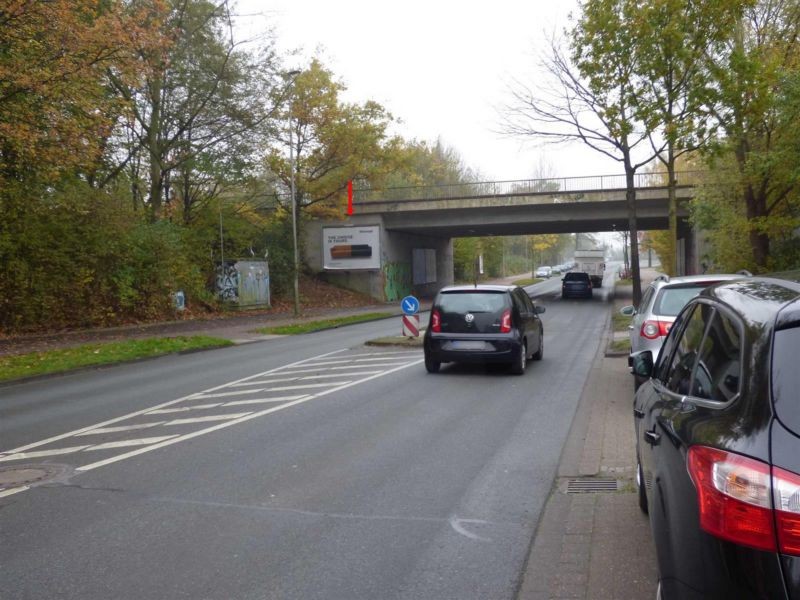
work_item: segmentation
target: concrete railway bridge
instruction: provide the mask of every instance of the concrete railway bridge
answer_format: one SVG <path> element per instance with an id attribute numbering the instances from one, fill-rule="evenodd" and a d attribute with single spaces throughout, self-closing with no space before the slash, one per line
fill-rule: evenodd
<path id="1" fill-rule="evenodd" d="M 309 223 L 305 233 L 306 256 L 309 267 L 324 274 L 332 282 L 386 301 L 394 301 L 410 293 L 425 297 L 431 296 L 440 288 L 453 282 L 453 239 L 458 237 L 528 235 L 551 233 L 609 232 L 628 230 L 628 220 L 624 174 L 599 176 L 487 182 L 434 186 L 415 186 L 379 189 L 356 189 L 354 193 L 354 214 L 339 221 L 316 221 Z M 636 174 L 637 227 L 640 231 L 668 229 L 668 196 L 664 174 Z M 677 174 L 679 233 L 678 255 L 680 272 L 689 274 L 699 271 L 698 239 L 688 222 L 688 201 L 694 197 L 699 173 L 683 172 Z M 352 253 L 350 260 L 334 260 Z"/>

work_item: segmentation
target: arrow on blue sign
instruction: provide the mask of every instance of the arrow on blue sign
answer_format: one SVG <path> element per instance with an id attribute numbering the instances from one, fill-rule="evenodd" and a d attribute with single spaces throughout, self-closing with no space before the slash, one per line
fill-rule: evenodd
<path id="1" fill-rule="evenodd" d="M 409 315 L 413 315 L 418 313 L 419 309 L 419 301 L 416 297 L 412 296 L 407 296 L 401 300 L 401 308 L 404 314 Z"/>

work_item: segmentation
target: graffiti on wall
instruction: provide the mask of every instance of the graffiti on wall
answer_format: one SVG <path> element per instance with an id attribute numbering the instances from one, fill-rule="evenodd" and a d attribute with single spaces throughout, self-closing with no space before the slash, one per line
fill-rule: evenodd
<path id="1" fill-rule="evenodd" d="M 412 281 L 411 264 L 407 262 L 385 262 L 382 268 L 382 272 L 384 281 L 384 292 L 386 301 L 398 301 L 412 292 Z"/>

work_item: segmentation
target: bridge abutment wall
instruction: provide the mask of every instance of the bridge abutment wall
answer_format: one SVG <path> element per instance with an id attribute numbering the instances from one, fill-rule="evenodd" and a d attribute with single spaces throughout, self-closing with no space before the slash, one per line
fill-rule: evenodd
<path id="1" fill-rule="evenodd" d="M 398 301 L 410 293 L 422 298 L 430 298 L 442 287 L 453 283 L 453 246 L 451 237 L 432 236 L 386 229 L 382 215 L 357 215 L 341 221 L 312 221 L 305 224 L 304 231 L 305 260 L 307 267 L 333 284 L 368 295 L 378 300 L 389 302 Z M 377 227 L 379 231 L 380 247 L 380 269 L 325 269 L 323 229 L 339 227 Z"/>

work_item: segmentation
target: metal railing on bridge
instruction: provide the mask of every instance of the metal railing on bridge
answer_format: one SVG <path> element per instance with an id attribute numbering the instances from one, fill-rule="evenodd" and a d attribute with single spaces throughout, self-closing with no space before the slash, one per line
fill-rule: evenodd
<path id="1" fill-rule="evenodd" d="M 626 188 L 626 175 L 603 175 L 560 178 L 477 182 L 437 185 L 407 186 L 376 189 L 357 187 L 354 191 L 354 199 L 356 203 L 413 201 L 459 199 L 508 196 L 559 195 L 599 191 L 622 190 Z M 638 173 L 633 177 L 636 188 L 662 188 L 667 186 L 667 173 Z M 701 171 L 683 171 L 675 174 L 678 186 L 694 186 L 701 178 Z"/>

